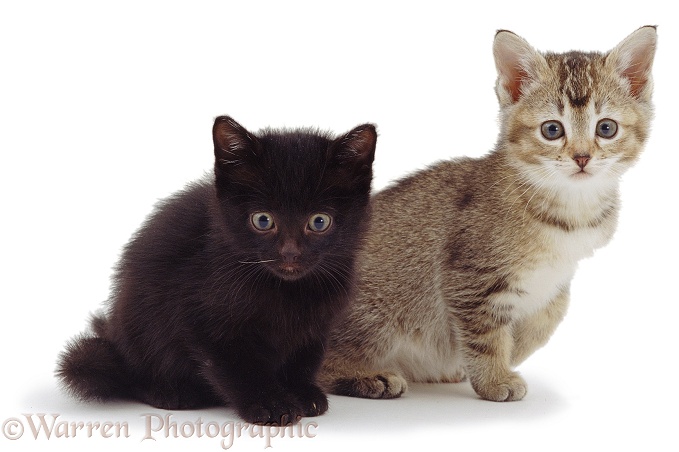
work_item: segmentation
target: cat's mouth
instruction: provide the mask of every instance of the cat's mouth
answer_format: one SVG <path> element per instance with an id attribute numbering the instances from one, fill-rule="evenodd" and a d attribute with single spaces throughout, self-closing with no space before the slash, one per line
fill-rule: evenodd
<path id="1" fill-rule="evenodd" d="M 301 267 L 301 265 L 296 263 L 284 263 L 279 265 L 280 270 L 281 270 L 285 273 L 295 273 L 300 271 Z"/>
<path id="2" fill-rule="evenodd" d="M 580 180 L 587 179 L 591 177 L 592 177 L 592 173 L 589 172 L 584 169 L 581 170 L 572 174 L 571 177 L 572 178 L 576 180 Z"/>
<path id="3" fill-rule="evenodd" d="M 595 176 L 596 170 L 593 171 L 588 164 L 588 166 L 584 168 L 579 168 L 571 173 L 569 177 L 574 180 L 584 180 L 589 179 Z"/>
<path id="4" fill-rule="evenodd" d="M 308 269 L 303 265 L 296 262 L 291 263 L 289 262 L 284 262 L 282 263 L 276 263 L 270 266 L 270 267 L 275 274 L 285 280 L 289 280 L 290 281 L 299 279 L 306 275 Z"/>

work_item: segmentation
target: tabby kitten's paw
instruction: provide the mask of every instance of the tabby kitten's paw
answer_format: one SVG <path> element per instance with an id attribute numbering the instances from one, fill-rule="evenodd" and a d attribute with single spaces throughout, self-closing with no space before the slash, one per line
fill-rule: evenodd
<path id="1" fill-rule="evenodd" d="M 472 380 L 472 385 L 477 394 L 481 397 L 487 400 L 500 402 L 507 401 L 514 401 L 521 400 L 525 395 L 527 391 L 527 387 L 526 383 L 518 373 L 512 372 L 501 379 L 482 379 L 478 381 Z"/>
<path id="2" fill-rule="evenodd" d="M 288 425 L 296 423 L 304 414 L 304 410 L 302 405 L 296 397 L 290 394 L 284 394 L 261 401 L 260 401 L 243 406 L 238 410 L 241 417 L 246 421 L 252 424 L 269 425 Z"/>
<path id="3" fill-rule="evenodd" d="M 397 398 L 407 390 L 407 383 L 405 379 L 399 375 L 385 372 L 383 373 L 364 375 L 351 378 L 340 378 L 335 380 L 333 386 L 333 393 L 346 396 L 376 399 L 386 399 Z"/>

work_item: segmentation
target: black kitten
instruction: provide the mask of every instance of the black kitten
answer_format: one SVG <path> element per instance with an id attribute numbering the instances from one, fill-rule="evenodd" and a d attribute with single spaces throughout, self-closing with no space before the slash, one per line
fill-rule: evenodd
<path id="1" fill-rule="evenodd" d="M 314 381 L 333 320 L 347 304 L 353 288 L 355 255 L 366 228 L 376 135 L 375 127 L 365 124 L 336 139 L 310 130 L 248 132 L 229 117 L 218 117 L 214 123 L 215 178 L 193 184 L 161 204 L 126 246 L 116 271 L 108 313 L 92 320 L 93 334 L 74 339 L 60 358 L 57 373 L 71 392 L 84 399 L 132 398 L 163 409 L 188 409 L 231 404 L 248 423 L 294 423 L 301 416 L 316 416 L 328 410 L 327 398 Z"/>

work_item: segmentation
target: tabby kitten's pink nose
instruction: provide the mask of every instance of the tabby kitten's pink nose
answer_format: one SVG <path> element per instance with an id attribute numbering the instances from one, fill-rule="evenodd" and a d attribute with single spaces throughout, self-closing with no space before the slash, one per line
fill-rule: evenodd
<path id="1" fill-rule="evenodd" d="M 573 158 L 578 165 L 581 169 L 584 169 L 586 165 L 587 165 L 591 158 L 589 155 L 577 155 L 573 157 Z"/>

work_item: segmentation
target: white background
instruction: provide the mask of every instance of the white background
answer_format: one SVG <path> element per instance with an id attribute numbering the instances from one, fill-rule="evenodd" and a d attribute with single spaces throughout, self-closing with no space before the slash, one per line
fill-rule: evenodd
<path id="1" fill-rule="evenodd" d="M 641 25 L 659 24 L 659 45 L 654 68 L 656 115 L 652 135 L 640 162 L 622 178 L 623 207 L 615 240 L 581 264 L 573 282 L 571 311 L 548 345 L 520 367 L 530 391 L 522 402 L 499 404 L 478 400 L 468 385 L 415 385 L 400 400 L 372 401 L 332 396 L 330 412 L 316 419 L 315 438 L 271 440 L 274 450 L 344 449 L 361 445 L 388 450 L 620 450 L 678 450 L 679 393 L 675 363 L 678 343 L 676 186 L 678 157 L 676 138 L 678 16 L 655 1 L 577 2 L 370 2 L 338 2 L 37 2 L 1 2 L 0 11 L 0 197 L 2 216 L 0 243 L 0 337 L 1 341 L 0 422 L 31 413 L 55 413 L 68 422 L 128 422 L 131 438 L 32 439 L 28 425 L 22 438 L 11 442 L 0 433 L 1 450 L 45 449 L 194 448 L 220 451 L 219 438 L 140 440 L 144 437 L 143 413 L 166 414 L 139 404 L 85 405 L 60 393 L 53 375 L 57 356 L 68 339 L 85 328 L 87 316 L 107 298 L 111 269 L 122 247 L 156 201 L 210 170 L 212 162 L 211 124 L 216 115 L 229 114 L 251 131 L 267 126 L 314 126 L 340 133 L 366 121 L 378 124 L 379 134 L 374 187 L 380 188 L 411 171 L 448 157 L 483 154 L 493 147 L 497 131 L 497 104 L 493 90 L 495 75 L 491 46 L 496 29 L 511 29 L 542 50 L 608 50 Z M 230 409 L 175 413 L 179 421 L 238 422 Z M 264 450 L 262 438 L 237 438 L 233 450 Z M 439 221 L 437 214 L 421 221 Z"/>

